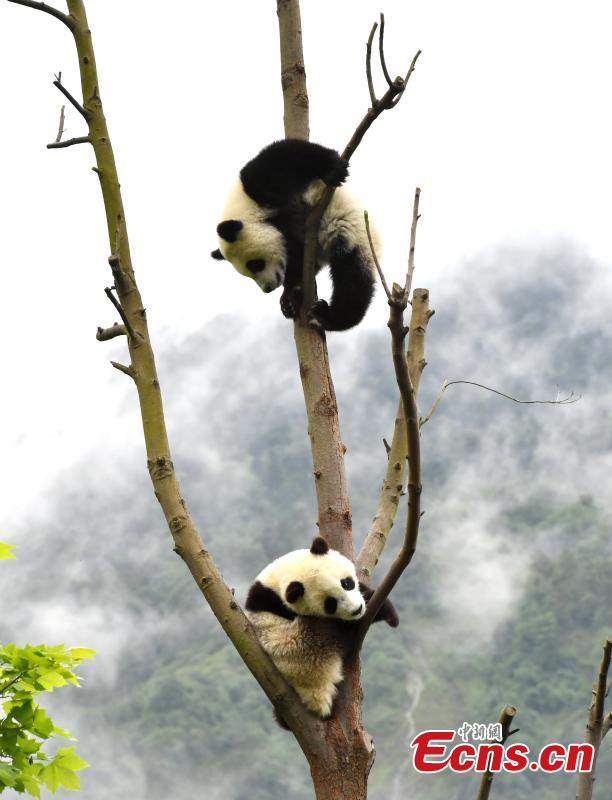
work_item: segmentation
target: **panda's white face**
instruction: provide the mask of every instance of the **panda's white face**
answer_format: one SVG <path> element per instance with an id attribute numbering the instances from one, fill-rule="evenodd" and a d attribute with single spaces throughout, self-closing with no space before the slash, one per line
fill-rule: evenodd
<path id="1" fill-rule="evenodd" d="M 239 180 L 228 197 L 222 212 L 222 220 L 217 227 L 219 238 L 219 250 L 212 256 L 218 259 L 221 257 L 230 262 L 239 273 L 254 280 L 262 291 L 267 293 L 275 290 L 283 283 L 286 270 L 287 255 L 283 237 L 279 230 L 267 221 L 268 212 L 256 203 L 245 193 Z"/>
<path id="2" fill-rule="evenodd" d="M 257 580 L 277 594 L 288 609 L 301 616 L 331 617 L 349 621 L 358 621 L 365 612 L 365 602 L 359 588 L 355 568 L 352 562 L 335 550 L 329 549 L 320 555 L 305 549 L 291 552 L 275 560 L 257 576 Z"/>

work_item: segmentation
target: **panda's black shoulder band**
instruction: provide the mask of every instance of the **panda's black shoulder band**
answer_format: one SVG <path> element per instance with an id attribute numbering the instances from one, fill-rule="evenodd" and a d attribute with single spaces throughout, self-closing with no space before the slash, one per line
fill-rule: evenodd
<path id="1" fill-rule="evenodd" d="M 326 554 L 329 550 L 329 546 L 327 541 L 322 537 L 319 536 L 314 538 L 310 550 L 311 553 L 315 555 L 322 555 Z"/>
<path id="2" fill-rule="evenodd" d="M 247 596 L 246 605 L 246 609 L 252 612 L 266 612 L 274 614 L 289 620 L 294 620 L 297 615 L 287 608 L 278 595 L 271 589 L 263 585 L 260 581 L 256 581 L 250 588 Z"/>

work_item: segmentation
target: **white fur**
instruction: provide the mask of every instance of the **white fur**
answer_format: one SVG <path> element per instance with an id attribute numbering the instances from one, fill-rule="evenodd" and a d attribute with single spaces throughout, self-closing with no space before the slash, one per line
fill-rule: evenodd
<path id="1" fill-rule="evenodd" d="M 219 248 L 224 258 L 230 262 L 239 273 L 255 280 L 261 289 L 267 293 L 281 286 L 285 276 L 287 257 L 283 235 L 265 219 L 274 209 L 263 208 L 250 198 L 243 189 L 242 182 L 238 179 L 227 198 L 221 215 L 220 220 L 239 219 L 244 225 L 235 242 L 228 242 L 219 236 Z M 347 188 L 339 187 L 335 191 L 321 221 L 318 238 L 319 246 L 317 260 L 320 266 L 329 263 L 329 246 L 338 235 L 342 235 L 351 248 L 356 246 L 361 250 L 363 258 L 374 275 L 376 271 L 365 227 L 363 206 Z M 316 180 L 311 183 L 303 194 L 304 201 L 311 206 L 315 204 L 324 186 L 322 181 Z M 246 266 L 247 260 L 263 258 L 266 262 L 266 269 L 254 274 Z M 377 257 L 381 258 L 381 241 L 375 225 L 370 221 L 370 230 Z"/>
<path id="2" fill-rule="evenodd" d="M 330 715 L 337 690 L 336 685 L 343 680 L 342 656 L 338 653 L 330 653 L 318 646 L 312 632 L 307 629 L 307 619 L 299 616 L 295 620 L 290 621 L 269 612 L 252 612 L 246 611 L 247 615 L 254 627 L 263 647 L 271 657 L 275 665 L 297 692 L 305 706 L 319 717 L 326 718 Z"/>
<path id="3" fill-rule="evenodd" d="M 309 622 L 309 617 L 331 617 L 325 611 L 324 604 L 327 597 L 333 597 L 339 602 L 333 618 L 356 621 L 365 613 L 365 603 L 359 589 L 355 568 L 352 562 L 332 548 L 326 554 L 316 555 L 304 549 L 291 552 L 273 561 L 255 579 L 276 593 L 288 608 L 298 615 L 294 620 L 288 620 L 273 613 L 247 611 L 247 615 L 254 626 L 264 649 L 269 653 L 277 667 L 295 689 L 308 709 L 322 718 L 329 717 L 337 690 L 335 686 L 343 680 L 342 655 L 334 638 L 322 639 L 320 631 Z M 294 581 L 300 581 L 305 587 L 304 595 L 294 603 L 286 602 L 286 588 Z M 340 581 L 346 578 L 352 578 L 355 589 L 347 590 L 342 587 Z"/>

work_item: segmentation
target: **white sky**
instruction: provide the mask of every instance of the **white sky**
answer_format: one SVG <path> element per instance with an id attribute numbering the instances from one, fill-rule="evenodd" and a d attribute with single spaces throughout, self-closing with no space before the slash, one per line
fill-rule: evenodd
<path id="1" fill-rule="evenodd" d="M 419 2 L 387 1 L 387 62 L 392 73 L 404 73 L 416 49 L 424 50 L 402 104 L 375 123 L 353 160 L 351 183 L 377 220 L 384 239 L 387 277 L 398 277 L 404 269 L 413 186 L 423 187 L 415 282 L 435 290 L 458 262 L 495 244 L 568 237 L 606 263 L 612 261 L 609 196 L 612 184 L 610 84 L 612 78 L 611 11 L 606 0 L 460 0 Z M 69 32 L 52 17 L 2 1 L 0 5 L 0 52 L 1 98 L 0 153 L 2 242 L 2 290 L 0 294 L 0 356 L 2 365 L 0 459 L 0 538 L 10 538 L 10 526 L 40 495 L 49 479 L 95 445 L 103 446 L 109 455 L 140 436 L 134 395 L 130 414 L 117 421 L 118 407 L 124 408 L 128 380 L 108 367 L 108 359 L 121 357 L 122 345 L 97 343 L 95 326 L 116 320 L 102 289 L 110 283 L 104 220 L 93 157 L 87 145 L 50 153 L 44 145 L 55 138 L 61 98 L 50 82 L 60 69 L 66 86 L 78 93 L 75 52 Z M 268 297 L 226 265 L 211 261 L 218 209 L 237 170 L 266 143 L 283 135 L 275 0 L 163 3 L 158 0 L 89 0 L 87 6 L 97 54 L 101 92 L 120 170 L 135 265 L 156 347 L 180 340 L 222 310 L 266 316 L 278 315 L 278 293 Z M 342 149 L 368 105 L 363 65 L 365 40 L 381 6 L 368 0 L 303 0 L 302 12 L 313 140 Z M 85 134 L 84 122 L 67 106 L 67 137 Z M 381 297 L 364 324 L 384 325 Z"/>

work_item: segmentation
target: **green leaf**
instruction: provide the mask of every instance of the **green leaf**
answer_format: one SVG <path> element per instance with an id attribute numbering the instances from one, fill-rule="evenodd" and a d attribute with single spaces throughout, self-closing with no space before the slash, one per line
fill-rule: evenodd
<path id="1" fill-rule="evenodd" d="M 19 774 L 17 770 L 5 763 L 0 763 L 0 786 L 5 787 L 7 786 L 10 787 L 14 786 Z"/>
<path id="2" fill-rule="evenodd" d="M 36 776 L 29 774 L 23 773 L 20 779 L 23 785 L 26 792 L 32 796 L 39 798 L 40 796 L 39 780 Z"/>
<path id="3" fill-rule="evenodd" d="M 38 681 L 45 689 L 52 691 L 54 688 L 66 685 L 66 679 L 56 671 L 51 670 L 39 676 Z"/>
<path id="4" fill-rule="evenodd" d="M 55 760 L 41 769 L 40 777 L 50 791 L 54 792 L 61 786 L 70 790 L 78 790 L 80 787 L 80 779 L 71 769 L 58 765 L 56 758 Z"/>
<path id="5" fill-rule="evenodd" d="M 68 747 L 66 748 L 60 748 L 57 753 L 54 762 L 63 767 L 72 770 L 79 770 L 89 766 L 90 765 L 74 752 L 75 747 Z"/>
<path id="6" fill-rule="evenodd" d="M 13 546 L 7 543 L 0 541 L 0 560 L 14 559 L 15 557 L 11 551 L 13 548 Z"/>
<path id="7" fill-rule="evenodd" d="M 70 648 L 69 652 L 72 658 L 80 661 L 84 659 L 88 659 L 93 657 L 97 653 L 93 649 L 81 647 L 73 647 L 75 648 Z"/>

